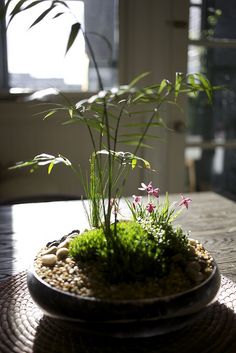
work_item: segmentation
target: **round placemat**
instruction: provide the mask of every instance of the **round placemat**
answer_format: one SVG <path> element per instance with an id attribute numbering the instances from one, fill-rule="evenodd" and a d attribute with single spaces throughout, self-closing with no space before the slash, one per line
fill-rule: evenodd
<path id="1" fill-rule="evenodd" d="M 173 333 L 150 338 L 123 339 L 86 335 L 79 332 L 75 325 L 67 325 L 62 321 L 53 319 L 45 316 L 43 314 L 32 301 L 27 288 L 25 272 L 12 277 L 0 285 L 0 353 L 69 353 L 106 353 L 110 352 L 115 353 L 124 353 L 128 352 L 145 353 L 168 353 L 178 352 L 185 353 L 189 352 L 206 353 L 236 353 L 236 284 L 222 275 L 222 283 L 217 302 L 211 306 L 209 310 L 189 327 Z"/>

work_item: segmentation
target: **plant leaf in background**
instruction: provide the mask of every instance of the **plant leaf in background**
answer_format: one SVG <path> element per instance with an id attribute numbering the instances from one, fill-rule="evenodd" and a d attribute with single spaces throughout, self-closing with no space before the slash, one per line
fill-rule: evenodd
<path id="1" fill-rule="evenodd" d="M 41 14 L 30 26 L 30 28 L 31 28 L 40 22 L 54 9 L 55 5 L 52 5 L 42 13 Z"/>
<path id="2" fill-rule="evenodd" d="M 71 31 L 70 32 L 68 41 L 66 49 L 66 53 L 67 53 L 73 44 L 75 40 L 76 39 L 78 34 L 81 27 L 81 24 L 77 22 L 78 23 L 74 23 L 71 27 Z"/>
<path id="3" fill-rule="evenodd" d="M 178 72 L 176 73 L 175 86 L 175 102 L 176 102 L 179 94 L 180 88 L 181 90 L 181 85 L 184 78 L 184 77 L 183 73 Z"/>
<path id="4" fill-rule="evenodd" d="M 14 169 L 26 167 L 32 167 L 34 168 L 38 166 L 43 166 L 48 165 L 48 174 L 50 174 L 55 164 L 57 164 L 61 163 L 66 165 L 67 166 L 72 167 L 72 165 L 70 161 L 65 157 L 61 155 L 60 154 L 56 157 L 52 155 L 44 153 L 37 155 L 32 159 L 27 161 L 22 162 L 18 162 L 15 166 L 10 167 L 9 169 Z"/>

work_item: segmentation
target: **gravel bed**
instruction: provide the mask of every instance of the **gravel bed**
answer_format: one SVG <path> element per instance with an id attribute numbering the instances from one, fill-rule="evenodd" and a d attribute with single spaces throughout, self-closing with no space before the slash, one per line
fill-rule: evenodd
<path id="1" fill-rule="evenodd" d="M 50 243 L 38 253 L 34 262 L 36 273 L 46 282 L 53 287 L 81 296 L 114 299 L 134 299 L 158 297 L 174 294 L 188 290 L 204 281 L 211 274 L 214 265 L 212 257 L 203 247 L 200 243 L 194 240 L 189 240 L 190 246 L 191 257 L 189 261 L 183 265 L 180 253 L 172 257 L 171 269 L 168 275 L 158 280 L 147 278 L 145 281 L 128 283 L 110 284 L 105 280 L 101 269 L 97 263 L 84 264 L 74 260 L 68 256 L 68 248 L 70 239 L 64 239 L 56 244 Z M 53 260 L 50 264 L 49 259 Z"/>

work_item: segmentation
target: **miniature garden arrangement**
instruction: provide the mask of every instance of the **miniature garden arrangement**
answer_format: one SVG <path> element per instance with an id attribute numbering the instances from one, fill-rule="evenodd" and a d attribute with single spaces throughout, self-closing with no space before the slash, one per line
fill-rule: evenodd
<path id="1" fill-rule="evenodd" d="M 66 50 L 70 49 L 78 33 L 82 32 L 92 61 L 96 70 L 100 89 L 99 93 L 72 106 L 67 99 L 65 105 L 57 105 L 44 113 L 44 118 L 49 118 L 61 111 L 65 112 L 65 124 L 86 125 L 94 149 L 89 161 L 89 171 L 83 172 L 62 155 L 55 156 L 44 153 L 36 156 L 29 161 L 18 163 L 14 168 L 30 167 L 31 171 L 40 166 L 47 166 L 50 174 L 55 164 L 63 163 L 79 175 L 89 206 L 85 205 L 85 210 L 91 228 L 82 232 L 76 230 L 67 235 L 59 235 L 57 240 L 53 240 L 39 250 L 28 276 L 28 286 L 33 299 L 49 315 L 76 322 L 87 330 L 100 331 L 115 334 L 120 331 L 122 335 L 138 335 L 142 332 L 147 335 L 164 333 L 181 327 L 198 314 L 214 300 L 220 285 L 220 277 L 217 265 L 211 256 L 198 241 L 191 239 L 181 227 L 176 225 L 176 219 L 181 212 L 187 212 L 191 199 L 182 195 L 175 203 L 170 203 L 168 193 L 161 202 L 160 190 L 150 182 L 142 183 L 137 194 L 127 200 L 127 206 L 130 211 L 130 219 L 123 219 L 121 215 L 120 202 L 128 175 L 137 167 L 152 169 L 150 163 L 138 155 L 139 150 L 148 146 L 149 139 L 155 137 L 148 132 L 150 128 L 166 128 L 160 114 L 164 105 L 177 104 L 179 95 L 184 94 L 206 94 L 210 102 L 213 88 L 203 75 L 177 73 L 174 84 L 164 78 L 160 83 L 138 88 L 139 81 L 147 74 L 141 75 L 133 80 L 129 85 L 105 91 L 91 44 L 79 23 L 75 22 L 72 26 Z M 52 12 L 55 19 L 69 9 L 63 1 L 52 1 L 51 7 L 46 10 L 33 22 L 32 27 L 41 21 Z M 10 21 L 20 12 L 37 5 L 42 1 L 28 3 L 20 0 L 10 13 Z M 134 150 L 124 151 L 119 149 L 127 144 Z M 139 122 L 142 116 L 146 117 L 146 122 Z M 146 324 L 149 329 L 149 334 L 143 329 Z M 126 325 L 125 329 L 121 330 L 121 325 Z M 154 325 L 155 329 L 150 329 L 150 325 Z"/>
<path id="2" fill-rule="evenodd" d="M 211 255 L 196 241 L 188 238 L 181 227 L 175 227 L 171 224 L 178 214 L 183 210 L 182 206 L 187 207 L 191 200 L 182 196 L 181 202 L 170 206 L 167 195 L 164 205 L 158 204 L 159 194 L 158 188 L 154 190 L 150 182 L 148 185 L 142 184 L 148 195 L 149 200 L 147 204 L 143 205 L 140 196 L 133 196 L 134 200 L 129 206 L 133 215 L 133 220 L 121 220 L 111 224 L 111 235 L 113 243 L 110 247 L 102 227 L 87 230 L 81 234 L 75 231 L 57 241 L 49 242 L 36 257 L 35 264 L 36 273 L 52 287 L 82 296 L 112 299 L 135 299 L 167 296 L 188 290 L 204 281 L 211 275 L 214 265 Z"/>

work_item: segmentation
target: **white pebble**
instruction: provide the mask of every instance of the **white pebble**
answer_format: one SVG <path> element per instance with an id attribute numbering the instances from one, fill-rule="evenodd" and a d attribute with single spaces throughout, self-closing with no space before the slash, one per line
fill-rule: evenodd
<path id="1" fill-rule="evenodd" d="M 58 245 L 58 249 L 63 248 L 68 248 L 70 243 L 70 241 L 71 240 L 67 239 Z"/>
<path id="2" fill-rule="evenodd" d="M 42 264 L 46 266 L 53 266 L 55 265 L 57 260 L 57 256 L 53 254 L 46 254 L 48 255 L 43 255 L 42 258 Z"/>
<path id="3" fill-rule="evenodd" d="M 57 247 L 55 246 L 53 246 L 49 248 L 42 253 L 42 255 L 55 254 L 56 254 L 57 250 Z"/>
<path id="4" fill-rule="evenodd" d="M 57 256 L 59 260 L 64 259 L 68 256 L 69 251 L 68 248 L 64 247 L 65 248 L 59 248 L 56 253 Z"/>

